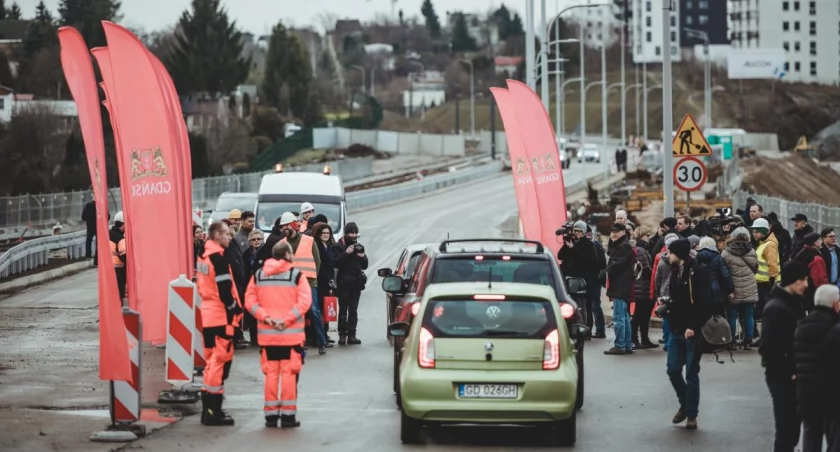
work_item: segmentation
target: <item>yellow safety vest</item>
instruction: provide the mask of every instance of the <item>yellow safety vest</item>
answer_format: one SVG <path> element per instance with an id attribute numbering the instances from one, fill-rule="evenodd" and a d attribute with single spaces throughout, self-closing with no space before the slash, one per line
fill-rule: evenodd
<path id="1" fill-rule="evenodd" d="M 758 269 L 755 277 L 757 282 L 770 282 L 769 268 L 769 264 L 767 260 L 764 255 L 768 245 L 769 241 L 765 240 L 764 242 L 760 244 L 757 250 Z"/>

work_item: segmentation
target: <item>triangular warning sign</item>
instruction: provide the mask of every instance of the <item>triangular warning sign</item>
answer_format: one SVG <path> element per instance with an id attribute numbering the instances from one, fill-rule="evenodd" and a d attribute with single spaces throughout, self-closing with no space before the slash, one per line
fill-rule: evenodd
<path id="1" fill-rule="evenodd" d="M 808 143 L 806 135 L 802 135 L 799 139 L 795 147 L 795 150 L 798 151 L 808 150 L 812 149 L 810 145 Z"/>
<path id="2" fill-rule="evenodd" d="M 672 141 L 672 154 L 675 156 L 699 156 L 712 155 L 712 150 L 695 120 L 689 113 L 683 119 Z"/>

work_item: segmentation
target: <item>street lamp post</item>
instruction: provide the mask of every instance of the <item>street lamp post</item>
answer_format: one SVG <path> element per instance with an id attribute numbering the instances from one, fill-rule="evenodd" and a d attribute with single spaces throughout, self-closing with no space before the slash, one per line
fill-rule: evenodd
<path id="1" fill-rule="evenodd" d="M 474 68 L 473 63 L 471 60 L 464 58 L 459 58 L 459 61 L 463 62 L 468 64 L 470 69 L 470 95 L 471 99 L 470 103 L 471 109 L 471 138 L 475 139 L 475 102 L 474 79 Z"/>
<path id="2" fill-rule="evenodd" d="M 673 0 L 663 1 L 662 16 L 662 45 L 663 53 L 662 76 L 662 87 L 663 125 L 662 129 L 663 151 L 663 177 L 664 217 L 670 217 L 674 216 L 674 183 L 672 170 L 674 165 L 672 152 L 668 152 L 666 144 L 672 137 L 673 122 L 672 101 L 672 78 L 671 55 L 672 44 L 670 39 L 671 27 L 671 13 L 673 9 Z"/>
<path id="3" fill-rule="evenodd" d="M 620 44 L 621 52 L 620 65 L 621 81 L 622 87 L 626 86 L 625 62 L 626 42 L 625 34 L 626 22 L 625 7 L 621 8 L 622 19 L 620 29 Z M 622 88 L 621 95 L 621 144 L 623 147 L 626 143 L 626 99 L 625 90 Z"/>
<path id="4" fill-rule="evenodd" d="M 564 122 L 564 111 L 562 104 L 565 100 L 560 96 L 561 87 L 565 82 L 560 79 L 565 77 L 565 67 L 563 66 L 560 71 L 559 76 L 555 76 L 555 92 L 556 124 L 555 131 L 558 137 L 563 136 Z M 579 39 L 559 39 L 559 29 L 555 28 L 555 30 L 558 36 L 551 44 L 555 45 L 556 54 L 559 58 L 555 60 L 561 64 L 570 60 L 563 58 L 560 52 L 560 44 L 571 43 L 577 43 Z"/>
<path id="5" fill-rule="evenodd" d="M 636 136 L 638 139 L 639 127 L 640 129 L 639 122 L 639 100 L 640 96 L 638 88 L 642 87 L 642 84 L 638 82 L 625 87 L 623 96 L 626 98 L 627 92 L 632 89 L 636 89 L 635 121 Z"/>
<path id="6" fill-rule="evenodd" d="M 561 100 L 561 108 L 562 112 L 563 120 L 560 127 L 561 135 L 564 135 L 565 123 L 565 105 L 566 85 L 579 82 L 582 80 L 580 77 L 576 77 L 564 81 L 561 86 L 559 90 L 561 94 L 560 96 Z M 574 92 L 572 89 L 568 92 Z"/>
<path id="7" fill-rule="evenodd" d="M 712 128 L 711 115 L 711 96 L 712 92 L 710 69 L 710 57 L 709 52 L 710 44 L 707 32 L 700 30 L 685 28 L 688 37 L 690 37 L 704 40 L 704 57 L 705 61 L 704 76 L 704 113 L 705 119 L 704 124 L 704 128 Z"/>
<path id="8" fill-rule="evenodd" d="M 606 149 L 607 141 L 607 92 L 606 51 L 606 45 L 602 39 L 601 46 L 601 62 L 602 94 L 602 146 Z"/>

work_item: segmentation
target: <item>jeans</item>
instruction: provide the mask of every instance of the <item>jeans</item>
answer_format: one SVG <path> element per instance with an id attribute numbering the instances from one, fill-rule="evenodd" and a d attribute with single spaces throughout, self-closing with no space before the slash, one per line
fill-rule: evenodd
<path id="1" fill-rule="evenodd" d="M 668 348 L 671 335 L 671 333 L 669 323 L 667 316 L 662 319 L 663 339 L 664 346 L 667 351 L 667 347 Z"/>
<path id="2" fill-rule="evenodd" d="M 628 351 L 632 351 L 632 333 L 631 320 L 629 310 L 629 302 L 616 298 L 613 301 L 613 321 L 616 339 L 614 345 L 618 349 Z"/>
<path id="3" fill-rule="evenodd" d="M 667 361 L 667 373 L 678 399 L 681 408 L 689 419 L 698 417 L 699 411 L 700 381 L 699 377 L 701 353 L 698 349 L 698 340 L 697 336 L 686 339 L 684 335 L 679 335 L 671 332 L 668 344 Z M 683 367 L 685 367 L 685 379 L 683 375 Z"/>
<path id="4" fill-rule="evenodd" d="M 604 333 L 606 328 L 605 325 L 605 319 L 601 303 L 601 285 L 596 281 L 592 281 L 590 284 L 596 285 L 593 289 L 589 290 L 587 296 L 586 309 L 587 313 L 586 326 L 592 328 L 594 319 L 595 333 Z"/>
<path id="5" fill-rule="evenodd" d="M 796 382 L 792 380 L 790 375 L 766 375 L 766 381 L 772 400 L 775 425 L 775 435 L 773 452 L 793 452 L 799 442 L 801 421 L 797 413 L 797 397 Z"/>
<path id="6" fill-rule="evenodd" d="M 85 242 L 85 258 L 91 258 L 95 255 L 92 254 L 92 245 L 94 242 L 96 231 L 95 224 L 92 228 L 90 227 L 87 228 Z"/>
<path id="7" fill-rule="evenodd" d="M 318 290 L 315 286 L 311 288 L 312 294 L 312 303 L 309 310 L 305 316 L 310 320 L 311 325 L 315 332 L 319 347 L 325 347 L 326 343 L 326 338 L 324 330 L 324 327 L 320 310 L 320 305 L 318 295 Z"/>
<path id="8" fill-rule="evenodd" d="M 736 338 L 736 321 L 739 317 L 744 331 L 744 343 L 747 344 L 751 343 L 754 335 L 754 329 L 755 325 L 754 320 L 754 313 L 755 305 L 752 303 L 741 303 L 739 304 L 729 305 L 727 315 L 733 338 Z"/>
<path id="9" fill-rule="evenodd" d="M 822 452 L 823 438 L 825 438 L 827 445 L 827 452 L 840 452 L 840 419 L 828 419 L 824 420 L 820 419 L 814 420 L 805 419 L 803 422 L 803 445 L 802 452 Z"/>

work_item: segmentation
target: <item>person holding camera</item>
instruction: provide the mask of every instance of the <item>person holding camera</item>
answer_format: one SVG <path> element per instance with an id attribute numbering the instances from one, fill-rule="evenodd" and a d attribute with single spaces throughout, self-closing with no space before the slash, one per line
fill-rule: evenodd
<path id="1" fill-rule="evenodd" d="M 361 293 L 365 289 L 366 279 L 364 270 L 368 268 L 368 260 L 364 246 L 358 243 L 359 229 L 356 223 L 350 222 L 345 225 L 343 238 L 334 245 L 331 252 L 333 264 L 337 270 L 336 283 L 339 308 L 338 319 L 339 345 L 357 345 L 362 343 L 356 335 L 358 319 L 357 311 Z"/>
<path id="2" fill-rule="evenodd" d="M 556 232 L 563 236 L 563 244 L 558 253 L 557 257 L 561 262 L 561 266 L 564 276 L 582 278 L 586 280 L 588 286 L 594 283 L 592 275 L 599 272 L 597 255 L 594 243 L 585 237 L 588 225 L 583 221 L 578 221 L 571 225 L 567 225 Z M 587 296 L 586 307 L 586 324 L 591 329 L 593 321 L 593 308 L 590 304 L 601 300 L 593 300 Z"/>
<path id="3" fill-rule="evenodd" d="M 613 347 L 603 352 L 607 355 L 624 355 L 633 353 L 632 347 L 631 324 L 629 304 L 634 294 L 634 270 L 636 261 L 635 254 L 627 236 L 626 227 L 623 223 L 615 222 L 611 228 L 610 241 L 608 248 L 609 259 L 605 273 L 607 296 L 613 300 L 613 320 L 616 338 Z"/>
<path id="4" fill-rule="evenodd" d="M 663 299 L 663 304 L 657 311 L 657 315 L 668 319 L 668 326 L 670 333 L 667 355 L 667 373 L 678 399 L 680 406 L 671 423 L 678 424 L 687 420 L 686 429 L 696 429 L 699 406 L 700 385 L 699 376 L 701 354 L 701 328 L 711 316 L 710 300 L 712 299 L 711 284 L 707 273 L 691 254 L 691 245 L 688 239 L 678 239 L 668 246 L 668 260 L 673 267 L 670 275 L 669 288 L 669 298 Z"/>

